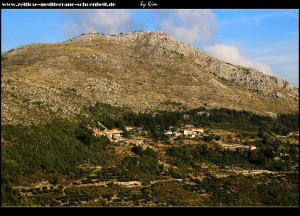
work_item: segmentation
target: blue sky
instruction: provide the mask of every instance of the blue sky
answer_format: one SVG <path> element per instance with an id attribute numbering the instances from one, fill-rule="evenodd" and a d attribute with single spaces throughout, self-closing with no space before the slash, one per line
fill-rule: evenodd
<path id="1" fill-rule="evenodd" d="M 38 42 L 61 42 L 85 32 L 94 31 L 102 33 L 113 33 L 128 32 L 137 30 L 160 31 L 165 31 L 180 40 L 195 46 L 215 57 L 231 63 L 255 68 L 267 74 L 281 77 L 299 88 L 299 10 L 283 9 L 269 10 L 255 9 L 239 10 L 223 9 L 201 10 L 90 10 L 53 10 L 24 9 L 20 10 L 1 10 L 1 51 L 6 51 L 21 45 Z"/>

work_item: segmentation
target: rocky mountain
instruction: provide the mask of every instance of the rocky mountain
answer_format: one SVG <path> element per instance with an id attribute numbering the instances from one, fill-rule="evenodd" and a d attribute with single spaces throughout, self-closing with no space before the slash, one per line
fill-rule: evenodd
<path id="1" fill-rule="evenodd" d="M 114 106 L 131 108 L 135 112 L 148 110 L 181 109 L 190 109 L 198 107 L 222 107 L 231 109 L 251 111 L 263 115 L 275 115 L 279 113 L 299 112 L 299 90 L 280 78 L 266 75 L 254 69 L 234 65 L 224 62 L 212 57 L 190 45 L 180 42 L 171 36 L 163 32 L 152 32 L 141 31 L 115 35 L 107 35 L 95 33 L 88 33 L 61 43 L 33 44 L 22 46 L 1 54 L 1 80 L 2 90 L 1 94 L 2 124 L 31 124 L 49 119 L 56 115 L 68 118 L 72 118 L 83 111 L 82 107 L 100 102 L 108 103 Z"/>

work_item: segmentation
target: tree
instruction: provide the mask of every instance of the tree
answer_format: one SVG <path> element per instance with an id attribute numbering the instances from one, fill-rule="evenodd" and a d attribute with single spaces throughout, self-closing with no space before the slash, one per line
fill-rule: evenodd
<path id="1" fill-rule="evenodd" d="M 261 138 L 265 137 L 266 133 L 263 128 L 260 128 L 257 134 L 258 137 Z"/>
<path id="2" fill-rule="evenodd" d="M 127 131 L 125 127 L 124 127 L 122 128 L 121 128 L 123 132 L 122 136 L 125 138 L 130 138 L 132 134 L 132 132 L 131 131 Z"/>
<path id="3" fill-rule="evenodd" d="M 27 207 L 30 206 L 37 206 L 32 200 L 25 195 L 21 195 L 21 197 L 17 204 L 17 206 L 24 206 L 22 207 L 27 206 Z"/>
<path id="4" fill-rule="evenodd" d="M 13 192 L 12 186 L 9 184 L 1 184 L 1 206 L 15 206 L 17 201 L 17 200 Z"/>
<path id="5" fill-rule="evenodd" d="M 120 118 L 120 119 L 116 121 L 116 127 L 119 128 L 124 128 L 125 126 L 125 122 L 123 118 Z"/>
<path id="6" fill-rule="evenodd" d="M 60 182 L 59 181 L 58 177 L 55 176 L 53 179 L 53 182 L 51 182 L 55 185 L 56 185 Z"/>
<path id="7" fill-rule="evenodd" d="M 43 188 L 42 186 L 42 190 L 44 193 L 48 192 L 48 189 L 45 185 Z"/>
<path id="8" fill-rule="evenodd" d="M 211 135 L 207 135 L 209 136 L 205 136 L 203 139 L 205 140 L 203 141 L 210 142 L 214 139 L 214 136 Z"/>
<path id="9" fill-rule="evenodd" d="M 206 152 L 208 149 L 208 145 L 207 144 L 203 144 L 204 145 L 201 145 L 200 149 L 202 150 L 200 151 Z"/>
<path id="10" fill-rule="evenodd" d="M 141 190 L 141 192 L 147 200 L 148 199 L 151 197 L 151 189 L 148 187 L 143 187 Z"/>
<path id="11" fill-rule="evenodd" d="M 132 152 L 138 155 L 141 155 L 143 151 L 143 148 L 140 146 L 134 146 L 131 150 Z"/>
<path id="12" fill-rule="evenodd" d="M 58 188 L 59 191 L 61 191 L 65 188 L 64 187 L 63 185 L 59 185 Z"/>
<path id="13" fill-rule="evenodd" d="M 75 137 L 81 142 L 86 145 L 90 145 L 92 142 L 93 138 L 92 131 L 85 126 L 86 125 L 80 124 L 76 130 L 75 133 Z"/>
<path id="14" fill-rule="evenodd" d="M 178 130 L 178 126 L 173 126 L 171 130 L 172 132 L 176 132 Z"/>
<path id="15" fill-rule="evenodd" d="M 156 152 L 152 149 L 148 147 L 147 147 L 145 151 L 144 150 L 144 154 L 152 158 L 157 158 L 158 156 Z"/>

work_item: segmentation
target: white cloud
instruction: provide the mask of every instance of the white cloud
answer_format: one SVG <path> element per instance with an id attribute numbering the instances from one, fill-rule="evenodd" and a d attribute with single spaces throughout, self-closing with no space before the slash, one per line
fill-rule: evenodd
<path id="1" fill-rule="evenodd" d="M 63 26 L 59 24 L 50 22 L 42 22 L 42 24 L 45 24 L 51 27 L 59 28 L 63 28 Z"/>
<path id="2" fill-rule="evenodd" d="M 297 53 L 292 52 L 290 53 L 285 53 L 273 55 L 268 55 L 260 56 L 254 59 L 257 61 L 263 61 L 268 63 L 269 64 L 289 64 L 294 62 L 297 61 L 298 57 Z"/>
<path id="3" fill-rule="evenodd" d="M 76 36 L 81 33 L 84 33 L 94 31 L 101 33 L 110 34 L 114 34 L 122 32 L 134 31 L 136 26 L 132 18 L 129 10 L 114 10 L 106 9 L 104 10 L 67 10 L 66 13 L 73 18 L 72 22 L 65 25 L 65 34 L 71 37 Z"/>
<path id="4" fill-rule="evenodd" d="M 236 47 L 222 44 L 216 44 L 214 45 L 205 47 L 205 51 L 211 55 L 223 61 L 230 63 L 247 67 L 251 67 L 256 69 L 268 75 L 272 75 L 272 71 L 270 67 L 267 64 L 260 62 L 253 61 L 241 55 L 239 51 Z"/>
<path id="5" fill-rule="evenodd" d="M 292 84 L 297 87 L 299 86 L 299 43 L 293 39 L 289 41 L 285 40 L 280 42 L 270 43 L 266 43 L 264 46 L 258 47 L 254 51 L 251 46 L 243 50 L 248 50 L 247 56 L 253 61 L 258 62 L 262 62 L 268 64 L 272 69 L 273 74 L 286 80 Z"/>
<path id="6" fill-rule="evenodd" d="M 1 44 L 1 52 L 5 52 L 12 48 L 12 46 L 6 45 L 5 44 Z"/>
<path id="7" fill-rule="evenodd" d="M 212 41 L 214 37 L 217 24 L 216 16 L 211 10 L 205 9 L 179 9 L 181 10 L 163 11 L 159 11 L 161 20 L 158 24 L 157 28 L 163 31 L 167 32 L 171 34 L 180 40 L 189 43 L 202 42 L 206 43 Z"/>
<path id="8" fill-rule="evenodd" d="M 218 24 L 223 25 L 228 25 L 237 24 L 241 24 L 245 25 L 246 24 L 250 24 L 254 23 L 258 26 L 260 26 L 260 25 L 263 20 L 277 15 L 276 13 L 268 13 L 266 14 L 256 15 L 254 16 L 235 19 L 231 19 L 222 21 Z"/>
<path id="9" fill-rule="evenodd" d="M 64 26 L 64 31 L 67 36 L 70 37 L 78 36 L 81 32 L 82 34 L 82 30 L 79 28 L 79 24 L 73 23 L 69 23 Z"/>
<path id="10" fill-rule="evenodd" d="M 285 9 L 280 9 L 282 10 L 278 10 L 280 11 L 285 15 L 287 15 L 298 20 L 299 19 L 298 10 L 294 9 L 289 10 Z"/>
<path id="11" fill-rule="evenodd" d="M 278 72 L 277 74 L 282 77 L 283 77 L 293 85 L 299 88 L 299 64 L 294 62 L 295 63 L 287 64 L 283 64 L 277 65 L 276 70 L 278 70 Z"/>

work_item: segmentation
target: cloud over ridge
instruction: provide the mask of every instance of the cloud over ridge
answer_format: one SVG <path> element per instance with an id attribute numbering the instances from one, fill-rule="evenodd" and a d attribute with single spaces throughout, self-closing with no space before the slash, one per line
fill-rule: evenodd
<path id="1" fill-rule="evenodd" d="M 202 42 L 206 43 L 213 40 L 215 33 L 217 25 L 217 21 L 216 16 L 211 10 L 207 9 L 197 9 L 199 10 L 191 9 L 180 9 L 176 10 L 173 10 L 172 13 L 168 13 L 168 11 L 159 12 L 164 14 L 164 19 L 159 23 L 158 28 L 171 34 L 180 40 L 189 43 Z"/>
<path id="2" fill-rule="evenodd" d="M 211 55 L 223 61 L 230 63 L 247 67 L 251 67 L 256 69 L 268 75 L 272 75 L 272 71 L 270 67 L 266 64 L 263 63 L 250 60 L 245 57 L 241 55 L 237 47 L 233 46 L 230 46 L 222 44 L 216 44 L 212 46 L 206 46 L 204 50 Z"/>
<path id="3" fill-rule="evenodd" d="M 76 10 L 66 11 L 66 12 L 73 20 L 73 22 L 67 23 L 65 26 L 65 32 L 67 36 L 73 37 L 79 34 L 94 31 L 107 34 L 116 34 L 122 32 L 131 31 L 135 30 L 134 20 L 132 18 L 129 10 L 120 10 L 107 9 L 103 10 L 79 10 L 81 11 Z"/>

